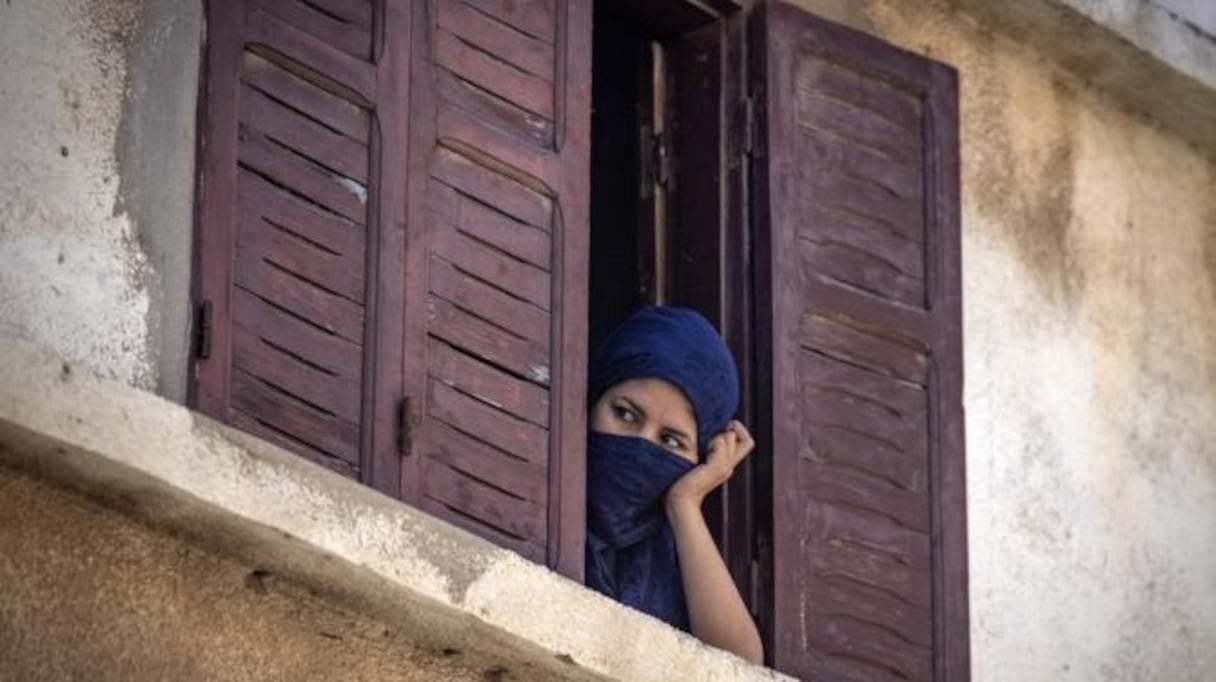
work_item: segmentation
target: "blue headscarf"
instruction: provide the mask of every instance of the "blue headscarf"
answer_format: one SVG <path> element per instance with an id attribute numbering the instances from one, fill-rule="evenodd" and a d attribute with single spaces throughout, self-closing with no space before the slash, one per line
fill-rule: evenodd
<path id="1" fill-rule="evenodd" d="M 589 433 L 587 453 L 588 538 L 586 556 L 586 585 L 683 630 L 690 627 L 673 536 L 662 502 L 668 488 L 695 465 L 659 446 L 641 438 Z M 712 436 L 723 429 L 738 407 L 738 383 L 734 361 L 715 329 L 700 314 L 688 309 L 673 307 L 647 307 L 634 314 L 611 334 L 593 358 L 589 380 L 589 405 L 593 405 L 611 386 L 636 378 L 661 378 L 682 391 L 692 407 L 696 421 L 699 454 L 703 455 Z"/>

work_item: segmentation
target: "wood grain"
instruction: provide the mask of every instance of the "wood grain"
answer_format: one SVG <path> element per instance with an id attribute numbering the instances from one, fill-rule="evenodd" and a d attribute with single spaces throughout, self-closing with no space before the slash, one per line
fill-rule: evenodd
<path id="1" fill-rule="evenodd" d="M 360 24 L 352 23 L 344 17 L 325 11 L 309 3 L 296 0 L 255 0 L 254 4 L 267 13 L 280 19 L 323 41 L 356 57 L 367 59 L 371 59 L 371 32 L 370 22 Z M 346 3 L 347 7 L 338 9 L 347 9 L 347 16 L 357 16 L 359 4 L 370 9 L 370 3 Z"/>

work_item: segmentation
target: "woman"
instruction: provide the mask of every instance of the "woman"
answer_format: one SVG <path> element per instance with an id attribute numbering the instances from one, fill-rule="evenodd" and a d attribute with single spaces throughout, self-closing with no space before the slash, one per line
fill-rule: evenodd
<path id="1" fill-rule="evenodd" d="M 648 307 L 636 313 L 611 334 L 593 360 L 589 381 L 587 584 L 611 597 L 687 631 L 707 643 L 734 653 L 756 664 L 763 663 L 763 651 L 757 629 L 712 539 L 701 510 L 703 499 L 730 477 L 736 465 L 751 452 L 755 442 L 741 422 L 730 420 L 738 406 L 738 383 L 733 359 L 713 327 L 695 311 L 672 307 Z"/>

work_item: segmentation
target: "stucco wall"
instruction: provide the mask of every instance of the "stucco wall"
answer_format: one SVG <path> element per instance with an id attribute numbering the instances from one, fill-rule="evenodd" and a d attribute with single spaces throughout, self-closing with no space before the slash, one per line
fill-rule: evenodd
<path id="1" fill-rule="evenodd" d="M 67 680 L 125 681 L 132 680 L 482 680 L 506 678 L 496 665 L 470 666 L 462 651 L 419 648 L 401 629 L 375 621 L 275 576 L 146 527 L 120 514 L 7 468 L 0 471 L 0 602 L 0 680 L 31 682 Z"/>
<path id="2" fill-rule="evenodd" d="M 188 316 L 189 245 L 192 207 L 195 102 L 200 40 L 201 2 L 165 0 L 94 2 L 87 0 L 45 0 L 0 4 L 0 152 L 0 335 L 34 341 L 97 373 L 180 400 L 184 399 Z"/>
<path id="3" fill-rule="evenodd" d="M 961 74 L 966 385 L 973 679 L 994 682 L 1006 680 L 1211 680 L 1216 674 L 1216 339 L 1216 165 L 1179 137 L 1142 117 L 993 26 L 939 4 L 910 0 L 871 0 L 850 5 L 806 0 L 897 44 L 955 65 Z"/>

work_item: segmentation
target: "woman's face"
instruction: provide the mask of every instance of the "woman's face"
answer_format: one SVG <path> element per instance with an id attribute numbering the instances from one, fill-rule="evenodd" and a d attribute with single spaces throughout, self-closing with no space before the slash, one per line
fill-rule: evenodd
<path id="1" fill-rule="evenodd" d="M 593 406 L 590 415 L 590 427 L 592 431 L 613 435 L 641 437 L 695 464 L 697 460 L 696 423 L 691 406 L 681 391 L 665 380 L 654 378 L 638 378 L 622 382 L 608 389 Z"/>

